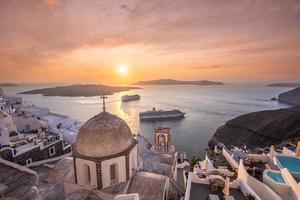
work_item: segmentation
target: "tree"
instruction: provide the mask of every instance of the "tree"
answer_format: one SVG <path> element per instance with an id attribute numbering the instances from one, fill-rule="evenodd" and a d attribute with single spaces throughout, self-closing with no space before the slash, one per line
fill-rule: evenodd
<path id="1" fill-rule="evenodd" d="M 190 166 L 191 166 L 191 170 L 193 170 L 195 165 L 200 161 L 198 160 L 200 159 L 196 158 L 195 154 L 189 162 Z"/>

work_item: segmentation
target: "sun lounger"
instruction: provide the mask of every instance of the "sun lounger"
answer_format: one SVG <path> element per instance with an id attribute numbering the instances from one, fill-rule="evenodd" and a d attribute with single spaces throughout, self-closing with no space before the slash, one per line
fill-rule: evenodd
<path id="1" fill-rule="evenodd" d="M 225 200 L 234 200 L 236 199 L 232 196 L 227 196 L 226 195 Z"/>
<path id="2" fill-rule="evenodd" d="M 220 200 L 218 195 L 210 194 L 209 195 L 208 200 Z"/>

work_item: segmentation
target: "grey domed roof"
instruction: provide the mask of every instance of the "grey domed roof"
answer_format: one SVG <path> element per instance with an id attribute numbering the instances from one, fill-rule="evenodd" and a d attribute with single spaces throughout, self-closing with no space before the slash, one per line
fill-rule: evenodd
<path id="1" fill-rule="evenodd" d="M 88 120 L 80 129 L 76 139 L 75 151 L 82 155 L 92 157 L 105 157 L 117 154 L 126 150 L 133 144 L 134 140 L 131 131 L 126 122 L 117 116 L 111 114 L 107 112 L 103 112 Z"/>

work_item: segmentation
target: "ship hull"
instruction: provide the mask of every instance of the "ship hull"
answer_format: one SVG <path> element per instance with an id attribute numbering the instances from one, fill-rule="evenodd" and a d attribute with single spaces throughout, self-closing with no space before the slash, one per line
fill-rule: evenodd
<path id="1" fill-rule="evenodd" d="M 128 97 L 123 96 L 122 98 L 122 102 L 124 102 L 135 101 L 140 100 L 140 96 L 126 96 Z"/>
<path id="2" fill-rule="evenodd" d="M 185 113 L 180 113 L 182 114 L 166 115 L 160 115 L 154 116 L 156 115 L 150 116 L 140 116 L 140 120 L 143 121 L 149 121 L 164 120 L 180 119 L 181 119 L 185 117 Z"/>

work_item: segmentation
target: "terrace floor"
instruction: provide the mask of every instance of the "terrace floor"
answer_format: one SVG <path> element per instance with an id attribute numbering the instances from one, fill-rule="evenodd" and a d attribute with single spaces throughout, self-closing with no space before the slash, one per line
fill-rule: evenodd
<path id="1" fill-rule="evenodd" d="M 213 165 L 215 168 L 224 167 L 225 167 L 231 171 L 233 171 L 233 170 L 230 164 L 222 154 L 223 153 L 219 153 L 217 154 L 213 152 L 215 151 L 211 150 L 208 150 L 207 153 L 208 158 L 212 161 L 213 161 Z"/>
<path id="2" fill-rule="evenodd" d="M 183 169 L 177 168 L 177 182 L 179 186 L 183 189 L 185 189 L 184 181 L 184 177 L 185 175 L 183 171 Z"/>
<path id="3" fill-rule="evenodd" d="M 223 196 L 221 192 L 212 192 L 209 185 L 204 184 L 192 183 L 191 187 L 190 200 L 207 200 L 209 195 L 209 194 L 213 194 L 218 195 L 220 200 L 224 199 L 223 198 Z M 236 189 L 230 188 L 230 195 L 234 197 L 235 200 L 246 200 L 245 196 L 244 196 L 240 190 Z"/>

